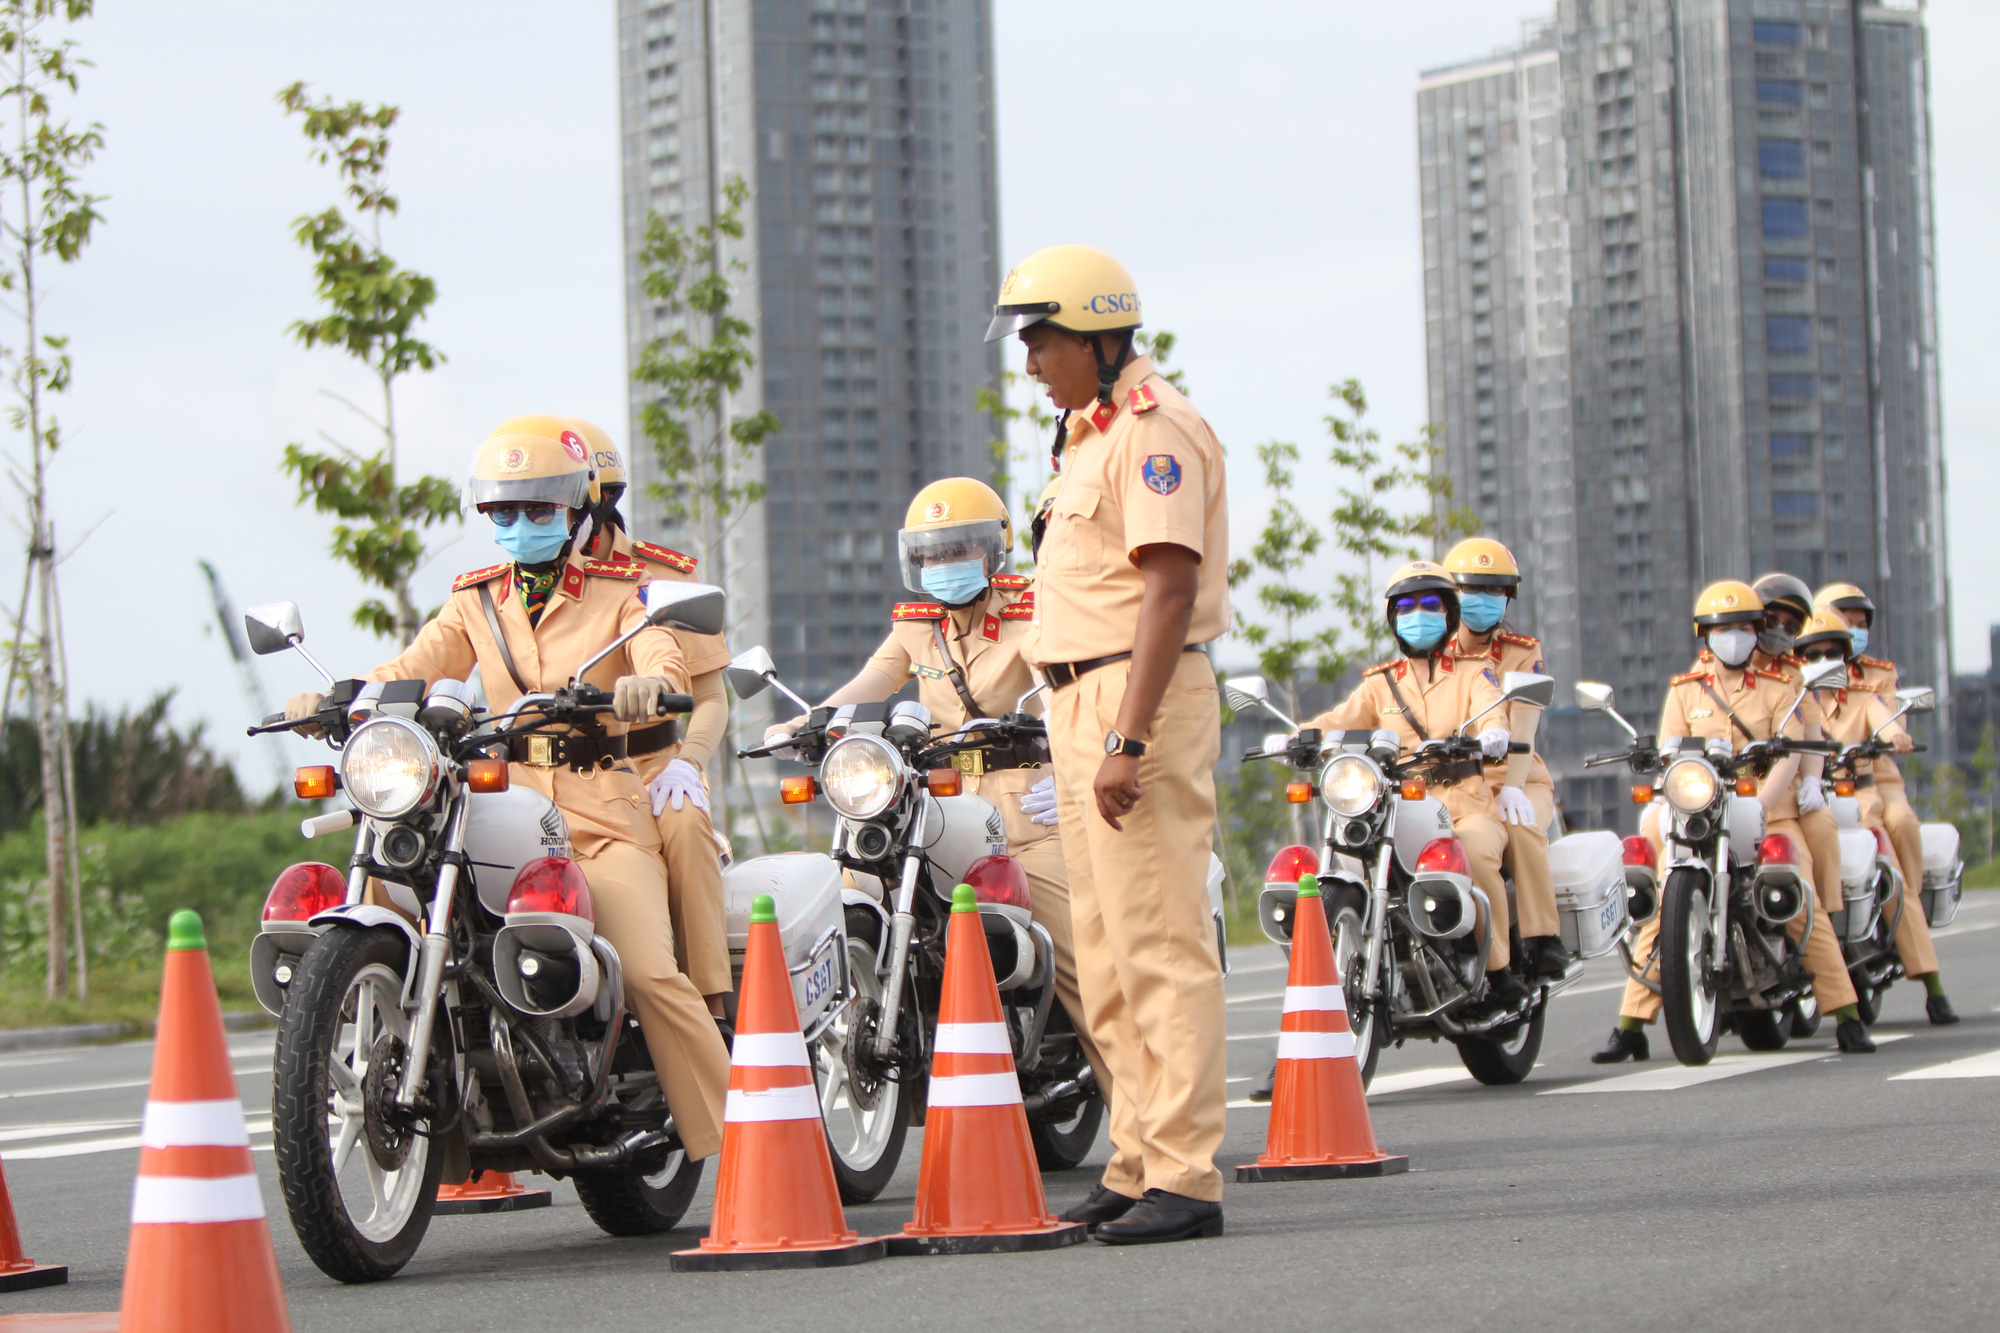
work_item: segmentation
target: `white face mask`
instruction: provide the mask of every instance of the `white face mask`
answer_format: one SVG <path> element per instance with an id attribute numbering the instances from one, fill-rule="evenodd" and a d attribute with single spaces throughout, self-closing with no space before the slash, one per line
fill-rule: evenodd
<path id="1" fill-rule="evenodd" d="M 1757 642 L 1756 632 L 1749 629 L 1718 629 L 1710 632 L 1707 637 L 1709 648 L 1724 665 L 1731 668 L 1740 668 L 1748 662 Z"/>

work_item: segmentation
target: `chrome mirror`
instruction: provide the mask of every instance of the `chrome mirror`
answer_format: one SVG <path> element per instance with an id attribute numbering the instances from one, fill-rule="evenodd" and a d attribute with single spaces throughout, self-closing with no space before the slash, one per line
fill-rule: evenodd
<path id="1" fill-rule="evenodd" d="M 1904 711 L 1910 713 L 1926 713 L 1934 711 L 1936 707 L 1936 695 L 1934 687 L 1924 686 L 1903 687 L 1896 691 L 1896 698 Z"/>
<path id="2" fill-rule="evenodd" d="M 1263 676 L 1254 675 L 1226 679 L 1223 683 L 1224 692 L 1231 709 L 1238 712 L 1247 711 L 1269 701 L 1268 683 Z"/>
<path id="3" fill-rule="evenodd" d="M 1615 693 L 1613 687 L 1607 684 L 1592 682 L 1577 682 L 1573 688 L 1576 705 L 1580 711 L 1603 711 L 1611 709 L 1614 704 Z"/>
<path id="4" fill-rule="evenodd" d="M 726 596 L 722 589 L 714 585 L 673 580 L 652 580 L 643 589 L 643 599 L 647 609 L 647 623 L 654 626 L 665 626 L 705 635 L 720 634 L 726 626 Z"/>
<path id="5" fill-rule="evenodd" d="M 739 652 L 724 670 L 726 681 L 739 698 L 750 699 L 767 689 L 775 672 L 775 663 L 767 649 L 760 645 Z"/>
<path id="6" fill-rule="evenodd" d="M 1827 658 L 1806 663 L 1802 669 L 1802 680 L 1806 689 L 1811 690 L 1847 688 L 1848 676 L 1846 663 L 1838 658 Z"/>
<path id="7" fill-rule="evenodd" d="M 1503 698 L 1509 703 L 1522 703 L 1541 708 L 1547 708 L 1552 704 L 1555 696 L 1555 682 L 1552 676 L 1529 672 L 1506 672 L 1502 679 Z"/>
<path id="8" fill-rule="evenodd" d="M 292 601 L 249 607 L 243 615 L 247 638 L 252 651 L 259 655 L 267 655 L 286 650 L 304 638 L 300 608 Z"/>

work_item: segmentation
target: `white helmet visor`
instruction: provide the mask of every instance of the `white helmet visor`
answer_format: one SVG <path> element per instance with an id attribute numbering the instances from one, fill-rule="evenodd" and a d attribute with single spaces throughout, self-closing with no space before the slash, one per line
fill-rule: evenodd
<path id="1" fill-rule="evenodd" d="M 910 591 L 921 594 L 927 591 L 922 582 L 922 571 L 929 566 L 981 559 L 987 577 L 1004 571 L 1008 554 L 1002 520 L 990 519 L 955 524 L 934 528 L 902 529 L 899 534 L 900 559 L 903 582 Z"/>

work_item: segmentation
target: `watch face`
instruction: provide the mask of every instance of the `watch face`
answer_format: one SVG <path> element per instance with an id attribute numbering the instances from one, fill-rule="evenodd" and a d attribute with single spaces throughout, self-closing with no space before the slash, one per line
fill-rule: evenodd
<path id="1" fill-rule="evenodd" d="M 1108 731 L 1105 741 L 1105 754 L 1113 755 L 1118 754 L 1123 744 L 1123 739 L 1116 730 Z"/>

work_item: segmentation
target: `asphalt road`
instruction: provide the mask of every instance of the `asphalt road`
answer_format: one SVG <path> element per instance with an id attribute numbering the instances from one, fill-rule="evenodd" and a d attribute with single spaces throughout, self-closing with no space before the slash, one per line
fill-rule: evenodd
<path id="1" fill-rule="evenodd" d="M 639 1241 L 601 1235 L 560 1183 L 553 1208 L 510 1215 L 438 1218 L 412 1265 L 389 1283 L 343 1288 L 311 1267 L 285 1221 L 268 1154 L 269 1033 L 230 1038 L 295 1328 L 303 1330 L 525 1329 L 555 1326 L 826 1329 L 972 1326 L 1061 1330 L 1106 1328 L 1665 1329 L 1993 1329 L 2000 1293 L 2000 893 L 1975 893 L 1938 946 L 1962 1024 L 1942 1030 L 1924 1024 L 1921 989 L 1905 982 L 1889 994 L 1874 1056 L 1839 1057 L 1827 1035 L 1771 1056 L 1752 1056 L 1726 1037 L 1723 1058 L 1699 1072 L 1675 1065 L 1658 1035 L 1651 1063 L 1604 1068 L 1588 1064 L 1617 1007 L 1615 968 L 1603 963 L 1554 1005 L 1539 1069 L 1518 1088 L 1484 1089 L 1465 1076 L 1451 1048 L 1427 1043 L 1384 1053 L 1371 1103 L 1378 1141 L 1412 1159 L 1410 1173 L 1382 1180 L 1228 1186 L 1224 1239 L 1120 1251 L 1092 1244 L 1043 1255 L 892 1260 L 833 1272 L 675 1276 L 665 1256 L 698 1240 L 709 1216 L 707 1188 L 680 1234 Z M 134 1044 L 0 1057 L 0 1152 L 30 1254 L 72 1266 L 70 1286 L 0 1298 L 0 1312 L 116 1310 L 151 1045 Z M 1271 1056 L 1284 974 L 1276 949 L 1238 950 L 1230 986 L 1230 1071 L 1238 1094 Z M 886 1197 L 848 1215 L 864 1234 L 894 1233 L 910 1215 L 921 1142 L 915 1133 Z M 1230 1167 L 1261 1150 L 1267 1111 L 1234 1105 L 1222 1159 Z M 1045 1180 L 1053 1207 L 1081 1198 L 1095 1180 L 1090 1168 Z"/>

